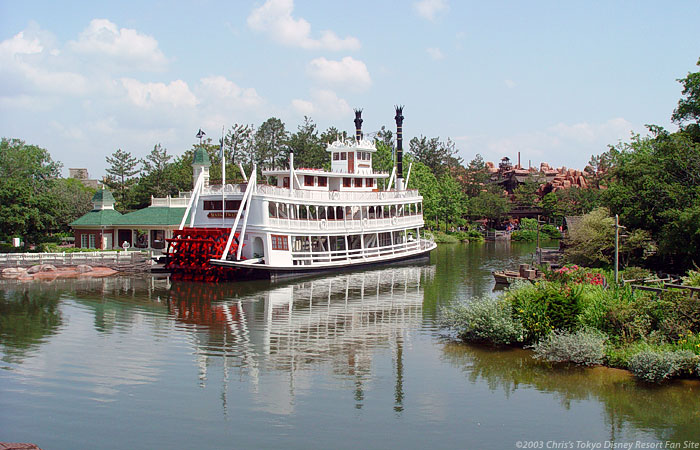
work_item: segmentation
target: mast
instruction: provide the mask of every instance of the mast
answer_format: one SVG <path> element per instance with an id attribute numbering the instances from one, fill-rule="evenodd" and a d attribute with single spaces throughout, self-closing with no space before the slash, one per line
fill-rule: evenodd
<path id="1" fill-rule="evenodd" d="M 403 105 L 399 106 L 395 106 L 396 113 L 395 118 L 397 129 L 397 136 L 396 143 L 397 141 L 396 153 L 397 163 L 396 184 L 396 188 L 399 192 L 404 189 L 403 176 L 403 165 L 402 130 L 402 126 L 404 117 L 402 113 L 403 111 Z"/>
<path id="2" fill-rule="evenodd" d="M 361 126 L 362 128 L 363 119 L 361 118 L 362 110 L 363 109 L 356 109 L 354 110 L 355 114 L 355 118 L 354 121 L 356 128 L 356 135 L 355 133 L 356 142 L 359 144 L 363 136 L 362 135 Z"/>

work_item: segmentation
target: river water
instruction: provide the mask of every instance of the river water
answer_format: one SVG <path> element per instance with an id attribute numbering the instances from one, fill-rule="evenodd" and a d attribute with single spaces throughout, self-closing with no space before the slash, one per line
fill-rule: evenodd
<path id="1" fill-rule="evenodd" d="M 639 384 L 625 371 L 602 368 L 585 369 L 553 367 L 532 360 L 527 350 L 496 350 L 453 342 L 435 325 L 441 306 L 476 295 L 495 295 L 491 271 L 531 261 L 532 245 L 489 243 L 438 246 L 429 263 L 386 267 L 280 284 L 257 282 L 219 284 L 175 283 L 164 277 L 127 277 L 23 283 L 0 281 L 0 441 L 33 442 L 45 449 L 204 448 L 631 448 L 693 448 L 700 440 L 700 382 L 678 381 L 658 387 Z"/>

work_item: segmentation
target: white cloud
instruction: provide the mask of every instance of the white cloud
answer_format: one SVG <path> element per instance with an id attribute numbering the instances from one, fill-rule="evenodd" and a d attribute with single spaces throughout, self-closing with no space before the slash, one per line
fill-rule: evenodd
<path id="1" fill-rule="evenodd" d="M 352 110 L 346 100 L 338 97 L 336 93 L 330 90 L 320 89 L 311 90 L 311 100 L 296 99 L 292 100 L 292 108 L 301 115 L 305 115 L 309 116 L 312 114 L 319 116 L 324 116 L 328 118 L 337 118 L 346 117 L 351 114 Z"/>
<path id="2" fill-rule="evenodd" d="M 354 37 L 339 38 L 333 31 L 327 30 L 321 32 L 321 36 L 318 40 L 311 37 L 311 25 L 303 18 L 295 19 L 292 15 L 294 7 L 293 0 L 269 0 L 261 6 L 253 10 L 247 19 L 248 26 L 255 31 L 266 33 L 276 42 L 289 46 L 315 50 L 322 49 L 334 51 L 349 50 L 356 50 L 360 48 L 360 41 Z"/>
<path id="3" fill-rule="evenodd" d="M 507 79 L 505 80 L 504 81 L 505 85 L 510 89 L 513 89 L 516 85 L 516 84 L 513 80 Z"/>
<path id="4" fill-rule="evenodd" d="M 255 107 L 264 103 L 263 99 L 258 95 L 255 89 L 251 88 L 244 89 L 222 76 L 213 76 L 204 78 L 200 81 L 202 96 L 211 101 L 229 104 L 233 103 L 244 106 Z"/>
<path id="5" fill-rule="evenodd" d="M 40 53 L 44 50 L 38 37 L 26 38 L 23 30 L 11 38 L 0 43 L 0 55 L 13 57 L 18 54 L 33 54 Z"/>
<path id="6" fill-rule="evenodd" d="M 127 98 L 135 105 L 144 108 L 150 108 L 155 105 L 168 105 L 176 108 L 187 107 L 194 107 L 197 103 L 197 99 L 184 81 L 180 80 L 173 81 L 167 85 L 161 82 L 151 83 L 145 83 L 129 78 L 121 78 L 122 84 L 127 91 Z"/>
<path id="7" fill-rule="evenodd" d="M 81 32 L 77 41 L 69 42 L 68 47 L 76 53 L 90 55 L 101 60 L 107 60 L 113 64 L 124 68 L 148 70 L 161 70 L 166 66 L 167 60 L 158 47 L 158 42 L 153 37 L 140 33 L 136 30 L 124 28 L 118 28 L 117 25 L 106 19 L 93 19 L 85 30 Z"/>
<path id="8" fill-rule="evenodd" d="M 424 18 L 430 21 L 435 21 L 437 14 L 447 10 L 450 8 L 445 0 L 422 0 L 413 4 L 414 8 L 419 15 Z"/>
<path id="9" fill-rule="evenodd" d="M 444 55 L 440 49 L 438 48 L 427 48 L 426 51 L 431 58 L 435 60 L 439 60 L 444 59 Z"/>
<path id="10" fill-rule="evenodd" d="M 368 70 L 364 62 L 355 59 L 351 57 L 345 57 L 338 61 L 329 60 L 323 57 L 314 59 L 310 62 L 307 68 L 308 74 L 316 80 L 324 84 L 357 90 L 366 90 L 371 84 L 371 78 Z"/>

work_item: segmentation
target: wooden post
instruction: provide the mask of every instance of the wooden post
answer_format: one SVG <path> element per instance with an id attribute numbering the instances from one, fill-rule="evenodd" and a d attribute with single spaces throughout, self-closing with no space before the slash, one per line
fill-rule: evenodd
<path id="1" fill-rule="evenodd" d="M 615 216 L 615 263 L 614 274 L 615 284 L 618 285 L 619 265 L 619 217 L 617 213 Z"/>

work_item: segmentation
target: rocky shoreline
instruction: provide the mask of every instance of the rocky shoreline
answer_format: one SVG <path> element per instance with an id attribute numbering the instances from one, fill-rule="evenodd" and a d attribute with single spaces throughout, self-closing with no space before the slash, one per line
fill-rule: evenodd
<path id="1" fill-rule="evenodd" d="M 50 280 L 60 278 L 67 278 L 90 277 L 97 278 L 111 276 L 119 272 L 115 270 L 107 267 L 93 267 L 88 265 L 66 266 L 57 267 L 50 264 L 41 264 L 26 268 L 16 267 L 2 269 L 2 278 L 13 279 L 21 281 L 46 280 Z"/>

